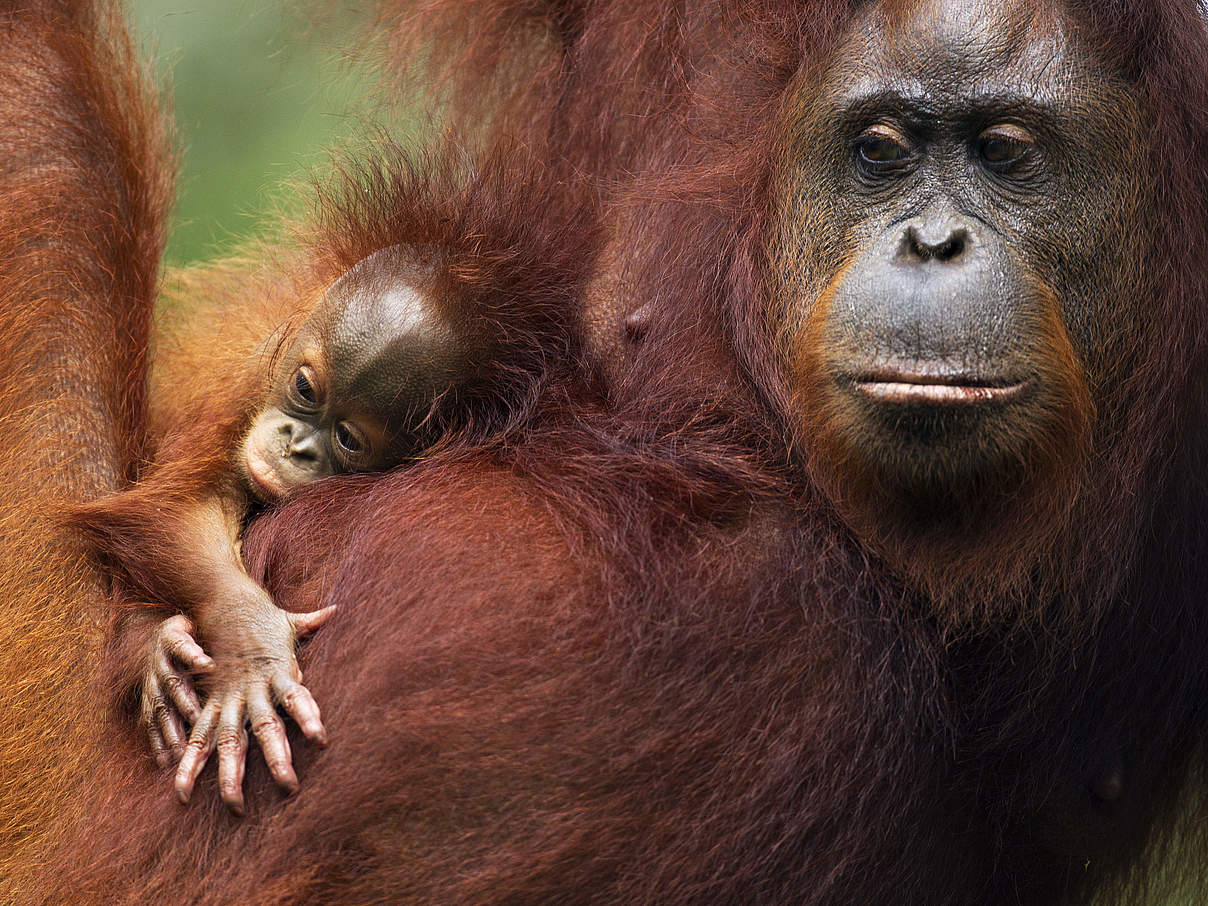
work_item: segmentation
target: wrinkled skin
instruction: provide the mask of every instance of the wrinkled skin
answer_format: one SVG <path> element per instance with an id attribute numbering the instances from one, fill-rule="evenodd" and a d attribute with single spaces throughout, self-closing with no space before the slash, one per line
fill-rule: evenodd
<path id="1" fill-rule="evenodd" d="M 502 903 L 1018 904 L 1082 902 L 1140 858 L 1152 802 L 1165 819 L 1164 776 L 1180 780 L 1178 748 L 1202 736 L 1201 620 L 1203 540 L 1181 521 L 1180 499 L 1201 494 L 1196 470 L 1177 472 L 1174 490 L 1134 480 L 1160 513 L 1131 548 L 1102 528 L 1091 539 L 1133 571 L 1090 620 L 1040 582 L 1020 593 L 1026 633 L 998 621 L 982 632 L 927 591 L 945 586 L 966 607 L 977 602 L 949 573 L 998 543 L 1015 558 L 985 582 L 1017 580 L 1031 555 L 1017 540 L 1046 544 L 1072 524 L 1059 509 L 1088 479 L 1087 452 L 1121 441 L 1112 437 L 1136 349 L 1146 348 L 1147 282 L 1148 246 L 1144 164 L 1137 157 L 1135 98 L 1073 41 L 1055 40 L 1053 71 L 1085 81 L 1086 98 L 1050 142 L 1026 104 L 1017 119 L 960 123 L 970 90 L 957 75 L 973 68 L 1013 74 L 1032 95 L 1053 82 L 1026 61 L 1049 39 L 1073 33 L 1063 19 L 1022 35 L 1019 59 L 985 54 L 975 16 L 1000 28 L 1017 6 L 927 3 L 891 28 L 856 28 L 825 65 L 778 89 L 788 142 L 767 142 L 779 174 L 765 208 L 774 210 L 772 272 L 727 282 L 714 240 L 732 240 L 734 202 L 691 213 L 709 228 L 672 234 L 659 208 L 640 209 L 666 244 L 633 243 L 636 258 L 667 250 L 632 281 L 633 333 L 645 346 L 632 382 L 642 403 L 618 414 L 559 396 L 549 423 L 531 425 L 505 450 L 469 451 L 371 482 L 335 481 L 290 501 L 252 527 L 247 554 L 283 602 L 305 608 L 338 601 L 343 613 L 308 649 L 307 673 L 342 744 L 305 755 L 304 790 L 233 823 L 199 795 L 187 823 L 130 782 L 73 799 L 96 823 L 65 828 L 90 844 L 39 889 L 48 903 L 120 891 L 131 904 L 150 891 L 187 901 Z M 927 97 L 852 125 L 836 113 L 856 71 L 895 85 L 926 73 Z M 740 377 L 790 387 L 704 395 L 715 373 L 692 356 L 726 328 L 768 332 L 718 358 L 760 359 Z M 992 170 L 1032 143 L 1062 165 L 1041 183 L 1022 181 L 1017 208 Z M 857 166 L 897 162 L 908 141 L 911 168 L 884 173 L 876 191 L 860 184 Z M 1098 150 L 1119 167 L 1068 156 L 1111 131 Z M 1182 444 L 1157 393 L 1148 393 L 1157 426 Z M 635 192 L 680 196 L 681 173 L 671 185 L 638 183 Z M 1147 510 L 1101 507 L 1107 524 Z M 737 16 L 706 36 L 723 44 Z M 1102 105 L 1125 113 L 1108 131 Z M 601 79 L 592 98 L 625 86 Z M 252 770 L 257 795 L 272 779 Z M 708 142 L 706 129 L 675 140 Z"/>
<path id="2" fill-rule="evenodd" d="M 927 581 L 918 564 L 965 558 L 969 575 L 987 568 L 968 548 L 1010 526 L 1022 550 L 1016 569 L 1024 569 L 1078 489 L 1089 451 L 1112 423 L 1112 400 L 1131 357 L 1122 340 L 1136 335 L 1135 292 L 1147 242 L 1140 110 L 1123 82 L 1105 74 L 1091 55 L 1070 39 L 1070 24 L 1051 12 L 1034 20 L 1028 7 L 963 1 L 925 3 L 895 23 L 876 11 L 841 49 L 820 90 L 788 125 L 795 140 L 780 177 L 784 197 L 774 255 L 781 278 L 781 342 L 798 396 L 798 417 L 814 471 L 853 525 L 908 571 Z"/>
<path id="3" fill-rule="evenodd" d="M 302 486 L 334 473 L 383 471 L 412 453 L 417 443 L 412 428 L 421 421 L 435 398 L 474 370 L 475 346 L 442 320 L 425 296 L 421 273 L 408 273 L 399 248 L 387 248 L 364 259 L 334 284 L 274 366 L 265 403 L 243 442 L 243 462 L 252 492 L 269 503 Z"/>

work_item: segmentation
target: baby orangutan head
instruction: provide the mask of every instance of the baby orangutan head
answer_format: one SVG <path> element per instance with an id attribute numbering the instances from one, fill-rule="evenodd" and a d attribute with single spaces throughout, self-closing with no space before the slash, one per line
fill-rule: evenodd
<path id="1" fill-rule="evenodd" d="M 254 495 L 265 502 L 276 500 L 297 487 L 337 473 L 377 471 L 392 467 L 416 450 L 418 429 L 437 397 L 471 378 L 480 352 L 437 299 L 431 280 L 395 246 L 383 249 L 357 263 L 331 286 L 274 365 L 264 402 L 242 444 L 241 463 Z"/>

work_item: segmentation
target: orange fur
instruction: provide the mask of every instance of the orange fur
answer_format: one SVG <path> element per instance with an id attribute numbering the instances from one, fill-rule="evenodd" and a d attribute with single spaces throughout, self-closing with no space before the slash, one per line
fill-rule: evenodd
<path id="1" fill-rule="evenodd" d="M 477 144 L 526 149 L 535 177 L 455 223 L 454 244 L 478 264 L 449 269 L 471 292 L 501 285 L 544 304 L 525 321 L 530 367 L 505 373 L 521 405 L 448 410 L 476 417 L 421 464 L 385 476 L 340 476 L 255 522 L 245 542 L 250 568 L 288 608 L 337 603 L 342 611 L 305 652 L 306 677 L 324 704 L 333 746 L 299 752 L 302 792 L 280 800 L 263 768 L 252 767 L 248 818 L 227 817 L 207 780 L 185 815 L 164 797 L 136 739 L 98 736 L 68 643 L 92 638 L 69 620 L 99 600 L 95 581 L 63 613 L 38 604 L 91 576 L 27 510 L 44 492 L 18 483 L 3 514 L 46 549 L 6 551 L 23 621 L 9 639 L 5 727 L 34 726 L 37 740 L 0 751 L 24 844 L 4 851 L 0 898 L 37 903 L 230 903 L 913 904 L 1135 902 L 1172 838 L 1177 807 L 1199 776 L 1208 696 L 1204 477 L 1208 452 L 1205 173 L 1208 38 L 1193 0 L 1072 0 L 1061 7 L 1127 77 L 1144 111 L 1153 235 L 1105 238 L 1138 258 L 1111 275 L 1135 310 L 1095 349 L 1128 377 L 1092 411 L 1047 289 L 1042 357 L 1069 397 L 1051 451 L 1058 479 L 1076 487 L 1081 516 L 1062 523 L 1071 554 L 1034 561 L 1007 617 L 984 586 L 962 607 L 936 607 L 963 577 L 935 569 L 920 582 L 851 525 L 796 443 L 806 399 L 795 399 L 786 377 L 769 231 L 778 204 L 776 170 L 795 149 L 783 131 L 844 26 L 868 4 L 812 0 L 739 0 L 692 4 L 623 0 L 431 0 L 394 4 L 392 48 L 400 62 L 422 61 Z M 415 173 L 390 159 L 324 212 L 303 257 L 319 272 L 336 273 L 409 223 L 396 205 Z M 598 369 L 562 316 L 580 303 L 595 260 L 618 270 L 626 307 L 654 307 L 645 341 L 612 368 Z M 72 470 L 73 502 L 113 489 L 125 458 L 91 442 L 120 434 L 133 380 L 114 379 L 81 436 L 53 423 L 60 447 L 111 460 L 112 475 Z M 112 281 L 146 256 L 103 258 L 91 244 L 58 245 L 57 219 L 41 223 L 44 244 Z M 1172 879 L 1203 885 L 1203 803 L 1194 802 Z M 44 402 L 68 375 L 39 358 L 24 363 L 15 409 Z M 139 333 L 84 337 L 79 358 L 108 364 L 146 339 Z M 104 324 L 104 292 L 82 306 L 45 308 L 55 325 Z M 66 91 L 93 92 L 113 75 L 108 69 L 50 79 Z M 1076 478 L 1083 419 L 1108 425 Z M 1097 800 L 1092 790 L 1123 764 L 1124 798 Z M 35 458 L 35 439 L 18 431 L 13 482 Z M 40 215 L 58 196 L 41 184 L 16 214 Z M 57 697 L 45 709 L 30 687 L 46 676 Z M 28 257 L 24 280 L 80 271 L 35 268 Z M 991 568 L 1022 575 L 1000 547 Z M 44 752 L 67 753 L 52 769 L 35 765 Z M 609 255 L 597 258 L 596 230 L 610 237 Z M 19 46 L 56 46 L 48 30 Z M 28 312 L 18 293 L 3 311 Z"/>
<path id="2" fill-rule="evenodd" d="M 85 783 L 91 769 L 87 740 L 102 733 L 103 715 L 89 682 L 103 642 L 105 578 L 85 563 L 80 543 L 59 519 L 64 508 L 114 489 L 135 472 L 142 449 L 144 355 L 162 245 L 170 172 L 162 119 L 134 58 L 118 10 L 110 3 L 6 4 L 0 11 L 0 111 L 0 328 L 5 346 L 0 367 L 0 421 L 6 440 L 0 455 L 6 478 L 0 516 L 0 580 L 5 590 L 0 608 L 0 722 L 7 728 L 0 748 L 0 884 L 20 892 L 36 846 L 79 817 L 67 792 Z"/>

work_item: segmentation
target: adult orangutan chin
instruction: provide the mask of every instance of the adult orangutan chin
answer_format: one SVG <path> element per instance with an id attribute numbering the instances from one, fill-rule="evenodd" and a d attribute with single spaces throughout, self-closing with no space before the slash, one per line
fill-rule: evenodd
<path id="1" fill-rule="evenodd" d="M 414 56 L 404 30 L 390 44 L 401 60 L 457 61 L 445 80 L 449 117 L 468 125 L 491 103 L 482 145 L 515 136 L 546 159 L 549 186 L 584 180 L 601 196 L 606 246 L 551 229 L 592 271 L 580 312 L 587 349 L 549 374 L 537 407 L 491 444 L 450 444 L 441 456 L 380 479 L 333 479 L 254 523 L 243 547 L 253 574 L 290 609 L 342 608 L 300 657 L 308 685 L 322 702 L 331 746 L 297 751 L 300 793 L 282 800 L 260 763 L 248 774 L 248 816 L 227 816 L 206 774 L 187 812 L 172 802 L 137 743 L 72 737 L 70 768 L 42 772 L 25 826 L 55 830 L 7 852 L 2 874 L 18 902 L 919 904 L 1133 902 L 1144 880 L 1201 882 L 1208 855 L 1194 825 L 1180 831 L 1178 864 L 1158 860 L 1197 777 L 1206 701 L 1205 303 L 1208 298 L 1208 40 L 1195 2 L 900 2 L 534 3 L 447 1 L 397 21 L 428 43 Z M 7 736 L 85 722 L 94 703 L 77 691 L 44 713 L 26 696 L 5 698 Z M 45 631 L 6 646 L 27 686 L 53 648 Z M 8 493 L 4 518 L 17 521 L 34 496 L 28 489 Z M 550 192 L 542 218 L 563 219 L 571 190 Z M 97 251 L 80 244 L 54 249 L 86 266 Z M 46 118 L 35 132 L 52 148 L 62 120 Z M 78 347 L 101 362 L 113 350 L 92 337 Z M 93 413 L 85 440 L 110 430 L 104 413 Z M 84 445 L 79 455 L 114 462 L 108 447 Z M 78 93 L 94 83 L 75 75 L 54 83 Z M 31 377 L 13 391 L 38 401 Z"/>

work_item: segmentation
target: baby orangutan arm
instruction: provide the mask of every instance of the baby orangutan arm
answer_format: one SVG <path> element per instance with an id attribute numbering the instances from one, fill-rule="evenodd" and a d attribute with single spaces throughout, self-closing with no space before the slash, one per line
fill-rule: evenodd
<path id="1" fill-rule="evenodd" d="M 291 791 L 298 784 L 278 706 L 295 719 L 306 737 L 321 744 L 326 734 L 315 701 L 302 685 L 293 645 L 325 622 L 331 610 L 296 615 L 282 611 L 242 567 L 238 534 L 254 499 L 269 506 L 332 474 L 381 471 L 400 465 L 440 439 L 460 433 L 481 438 L 510 424 L 513 400 L 528 401 L 551 356 L 543 337 L 562 338 L 550 320 L 565 307 L 542 270 L 529 276 L 530 257 L 483 252 L 480 221 L 450 215 L 472 200 L 438 192 L 439 182 L 422 193 L 415 245 L 384 246 L 351 266 L 315 302 L 299 299 L 296 306 L 313 305 L 303 321 L 285 316 L 244 363 L 186 353 L 179 364 L 161 357 L 157 372 L 171 377 L 153 385 L 152 402 L 159 402 L 154 464 L 126 490 L 75 508 L 71 517 L 104 567 L 113 571 L 128 600 L 156 602 L 123 616 L 115 642 L 122 689 L 142 692 L 141 715 L 158 762 L 165 767 L 177 758 L 176 795 L 187 802 L 199 774 L 216 748 L 221 798 L 237 813 L 243 810 L 242 783 L 250 722 L 275 781 Z M 551 348 L 567 350 L 570 342 L 559 339 Z M 204 705 L 192 685 L 197 677 Z"/>
<path id="2" fill-rule="evenodd" d="M 200 654 L 190 631 L 181 621 L 163 623 L 149 642 L 150 659 L 143 678 L 144 711 L 153 749 L 181 754 L 175 780 L 177 795 L 185 802 L 211 753 L 217 748 L 220 794 L 237 813 L 243 806 L 241 788 L 248 741 L 245 726 L 249 722 L 275 779 L 288 790 L 297 787 L 284 727 L 275 709 L 279 703 L 313 742 L 325 741 L 317 705 L 304 687 L 294 656 L 294 640 L 319 628 L 331 611 L 291 614 L 277 608 L 267 593 L 243 569 L 237 538 L 252 496 L 269 505 L 303 487 L 338 472 L 381 471 L 405 459 L 416 447 L 413 430 L 443 392 L 463 386 L 475 370 L 479 350 L 456 329 L 460 326 L 415 283 L 422 275 L 389 247 L 356 264 L 333 285 L 272 362 L 272 370 L 233 452 L 213 473 L 221 477 L 204 492 L 173 506 L 172 557 L 177 566 L 168 600 L 185 602 L 205 654 Z M 198 668 L 204 675 L 205 704 L 197 709 L 186 671 L 176 672 L 175 666 Z M 181 746 L 183 718 L 194 723 L 187 743 Z M 200 445 L 231 450 L 231 443 Z"/>
<path id="3" fill-rule="evenodd" d="M 157 761 L 163 768 L 182 758 L 176 792 L 185 800 L 212 750 L 218 747 L 221 796 L 234 811 L 242 808 L 241 782 L 247 739 L 243 726 L 233 730 L 231 720 L 251 720 L 274 778 L 288 790 L 296 787 L 289 749 L 274 703 L 282 705 L 309 738 L 322 743 L 325 733 L 312 697 L 300 686 L 294 641 L 320 627 L 332 611 L 292 614 L 279 610 L 268 595 L 245 571 L 240 560 L 238 534 L 249 500 L 242 481 L 232 477 L 229 451 L 239 423 L 223 426 L 215 418 L 171 440 L 164 450 L 164 462 L 144 480 L 121 492 L 77 507 L 72 519 L 118 573 L 126 601 L 151 602 L 124 606 L 116 628 L 113 665 L 119 685 L 136 693 L 140 715 Z M 202 707 L 191 677 L 200 673 L 207 703 Z"/>
<path id="4" fill-rule="evenodd" d="M 323 745 L 327 738 L 315 700 L 303 685 L 294 652 L 296 639 L 317 630 L 334 611 L 329 608 L 301 615 L 278 609 L 267 593 L 244 571 L 237 543 L 241 506 L 217 494 L 201 499 L 180 521 L 180 554 L 192 587 L 180 589 L 192 603 L 191 615 L 207 651 L 201 653 L 182 619 L 173 618 L 160 625 L 152 639 L 151 658 L 144 679 L 144 717 L 164 714 L 168 704 L 162 693 L 167 684 L 174 708 L 194 724 L 176 772 L 175 787 L 178 797 L 187 803 L 197 777 L 211 755 L 217 748 L 220 796 L 235 813 L 243 813 L 242 783 L 248 744 L 246 726 L 250 724 L 275 781 L 292 792 L 298 784 L 284 725 L 275 708 L 279 703 L 312 742 Z M 203 664 L 207 655 L 213 664 L 205 674 L 206 702 L 199 708 L 187 684 L 168 682 L 162 668 L 170 656 L 185 664 Z M 147 723 L 155 746 L 155 732 L 166 733 L 163 719 Z M 160 742 L 175 749 L 177 740 L 164 736 Z"/>

